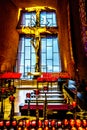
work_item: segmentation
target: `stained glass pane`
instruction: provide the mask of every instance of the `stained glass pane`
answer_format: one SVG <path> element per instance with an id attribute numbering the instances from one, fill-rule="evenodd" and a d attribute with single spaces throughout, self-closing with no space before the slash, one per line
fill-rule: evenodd
<path id="1" fill-rule="evenodd" d="M 46 54 L 44 53 L 43 52 L 41 56 L 42 60 L 41 58 L 42 62 L 42 65 L 46 65 Z"/>
<path id="2" fill-rule="evenodd" d="M 44 39 L 45 44 L 44 44 L 46 48 L 45 56 L 44 57 L 44 53 L 45 52 L 41 51 L 42 55 L 41 53 L 41 66 L 46 65 L 46 72 L 56 72 L 54 71 L 59 72 L 60 70 L 60 55 L 58 45 L 58 40 L 57 36 L 51 36 L 53 35 L 49 36 L 46 36 L 46 38 L 43 38 L 41 39 L 42 42 L 41 43 L 42 46 L 41 46 L 42 50 L 41 48 L 42 51 L 44 49 L 42 47 L 43 47 L 42 43 L 43 45 L 43 39 Z"/>
<path id="3" fill-rule="evenodd" d="M 42 11 L 40 14 L 40 26 L 44 27 L 45 26 L 53 27 L 57 27 L 57 23 L 56 20 L 57 22 L 56 17 L 56 13 L 54 12 L 50 12 Z"/>
<path id="4" fill-rule="evenodd" d="M 36 25 L 36 13 L 34 12 L 29 12 L 25 13 L 24 11 L 22 18 L 22 19 L 23 22 L 21 22 L 21 26 L 28 26 L 32 27 Z"/>
<path id="5" fill-rule="evenodd" d="M 32 53 L 31 60 L 31 65 L 35 65 L 36 61 L 36 58 L 35 53 Z"/>
<path id="6" fill-rule="evenodd" d="M 30 47 L 25 47 L 25 59 L 30 59 Z"/>
<path id="7" fill-rule="evenodd" d="M 20 59 L 20 65 L 24 65 L 24 54 L 21 53 L 20 57 L 19 61 Z"/>
<path id="8" fill-rule="evenodd" d="M 47 47 L 47 59 L 52 59 L 52 47 Z"/>

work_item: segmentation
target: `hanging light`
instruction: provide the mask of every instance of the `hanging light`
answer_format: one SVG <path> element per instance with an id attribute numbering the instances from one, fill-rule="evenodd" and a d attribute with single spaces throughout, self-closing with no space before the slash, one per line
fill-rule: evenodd
<path id="1" fill-rule="evenodd" d="M 79 127 L 81 126 L 81 120 L 80 119 L 76 119 L 76 126 Z"/>
<path id="2" fill-rule="evenodd" d="M 38 122 L 38 127 L 42 127 L 42 121 L 40 119 Z"/>
<path id="3" fill-rule="evenodd" d="M 26 120 L 25 122 L 25 126 L 28 127 L 31 125 L 31 121 L 30 120 Z"/>
<path id="4" fill-rule="evenodd" d="M 30 98 L 31 94 L 30 93 L 26 93 L 26 97 L 29 98 Z"/>
<path id="5" fill-rule="evenodd" d="M 74 119 L 70 119 L 69 123 L 71 127 L 74 127 L 75 123 L 75 120 Z"/>
<path id="6" fill-rule="evenodd" d="M 15 98 L 12 94 L 9 98 L 10 101 L 13 102 L 14 102 Z"/>
<path id="7" fill-rule="evenodd" d="M 34 92 L 34 93 L 37 97 L 39 94 L 39 89 L 35 89 Z"/>
<path id="8" fill-rule="evenodd" d="M 26 126 L 23 130 L 29 130 Z"/>
<path id="9" fill-rule="evenodd" d="M 5 123 L 6 127 L 10 127 L 11 122 L 9 121 L 11 120 L 7 120 Z"/>
<path id="10" fill-rule="evenodd" d="M 4 87 L 1 88 L 1 92 L 3 95 L 6 91 L 6 88 Z"/>
<path id="11" fill-rule="evenodd" d="M 17 121 L 15 120 L 13 120 L 11 124 L 13 125 L 11 126 L 17 126 Z"/>
<path id="12" fill-rule="evenodd" d="M 60 128 L 61 127 L 62 129 L 62 121 L 59 120 L 57 123 L 57 127 Z"/>
<path id="13" fill-rule="evenodd" d="M 49 127 L 47 126 L 43 129 L 45 130 L 49 130 Z"/>
<path id="14" fill-rule="evenodd" d="M 54 120 L 51 121 L 51 125 L 53 128 L 56 124 L 56 121 Z"/>
<path id="15" fill-rule="evenodd" d="M 83 119 L 82 122 L 82 126 L 85 127 L 87 126 L 87 122 L 86 119 Z"/>
<path id="16" fill-rule="evenodd" d="M 20 128 L 19 126 L 17 130 L 22 130 L 21 126 Z"/>
<path id="17" fill-rule="evenodd" d="M 0 122 L 0 128 L 4 126 L 4 121 L 2 119 Z"/>
<path id="18" fill-rule="evenodd" d="M 34 127 L 35 129 L 36 125 L 36 120 L 32 120 L 31 124 L 33 128 Z"/>
<path id="19" fill-rule="evenodd" d="M 66 126 L 69 124 L 69 121 L 66 119 L 65 118 L 63 122 L 65 127 Z"/>
<path id="20" fill-rule="evenodd" d="M 21 119 L 18 124 L 19 127 L 22 127 L 23 125 L 23 121 Z"/>
<path id="21" fill-rule="evenodd" d="M 47 119 L 45 120 L 44 121 L 44 126 L 48 126 L 49 124 L 49 120 Z"/>
<path id="22" fill-rule="evenodd" d="M 73 101 L 72 104 L 73 108 L 75 108 L 77 104 L 76 101 Z"/>

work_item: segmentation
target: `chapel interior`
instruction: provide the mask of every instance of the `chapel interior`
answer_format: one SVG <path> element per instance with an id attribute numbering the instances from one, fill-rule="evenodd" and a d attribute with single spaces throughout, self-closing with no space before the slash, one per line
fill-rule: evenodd
<path id="1" fill-rule="evenodd" d="M 87 1 L 85 0 L 41 0 L 1 0 L 0 3 L 0 130 L 64 130 L 87 130 Z"/>

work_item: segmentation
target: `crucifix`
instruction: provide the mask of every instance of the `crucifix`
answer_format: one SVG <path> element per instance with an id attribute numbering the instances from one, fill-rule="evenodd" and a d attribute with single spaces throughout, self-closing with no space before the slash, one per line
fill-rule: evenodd
<path id="1" fill-rule="evenodd" d="M 40 10 L 37 9 L 36 12 L 36 20 L 33 22 L 35 22 L 35 26 L 27 26 L 20 28 L 22 29 L 17 29 L 19 33 L 26 34 L 27 34 L 32 37 L 30 42 L 32 45 L 35 51 L 36 58 L 35 67 L 35 72 L 40 72 L 41 71 L 40 68 L 40 52 L 41 38 L 41 33 L 42 35 L 47 34 L 57 34 L 57 30 L 58 31 L 56 27 L 47 27 L 47 25 L 43 27 L 40 26 Z"/>

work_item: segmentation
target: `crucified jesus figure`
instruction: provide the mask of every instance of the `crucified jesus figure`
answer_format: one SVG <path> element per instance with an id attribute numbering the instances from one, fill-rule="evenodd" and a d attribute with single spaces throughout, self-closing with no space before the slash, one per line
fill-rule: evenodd
<path id="1" fill-rule="evenodd" d="M 40 37 L 35 37 L 34 39 L 34 36 L 31 40 L 31 44 L 32 44 L 35 50 L 36 58 L 35 71 L 36 72 L 40 72 L 40 67 L 39 66 L 40 60 L 39 56 L 40 46 Z"/>
<path id="2" fill-rule="evenodd" d="M 41 42 L 40 38 L 40 34 L 44 34 L 42 33 L 47 34 L 57 34 L 57 29 L 55 28 L 49 29 L 51 28 L 41 27 L 21 27 L 23 28 L 18 30 L 19 32 L 20 33 L 34 35 L 30 42 L 31 42 L 31 43 L 33 46 L 35 51 L 36 57 L 35 70 L 35 72 L 40 72 L 40 42 Z"/>

